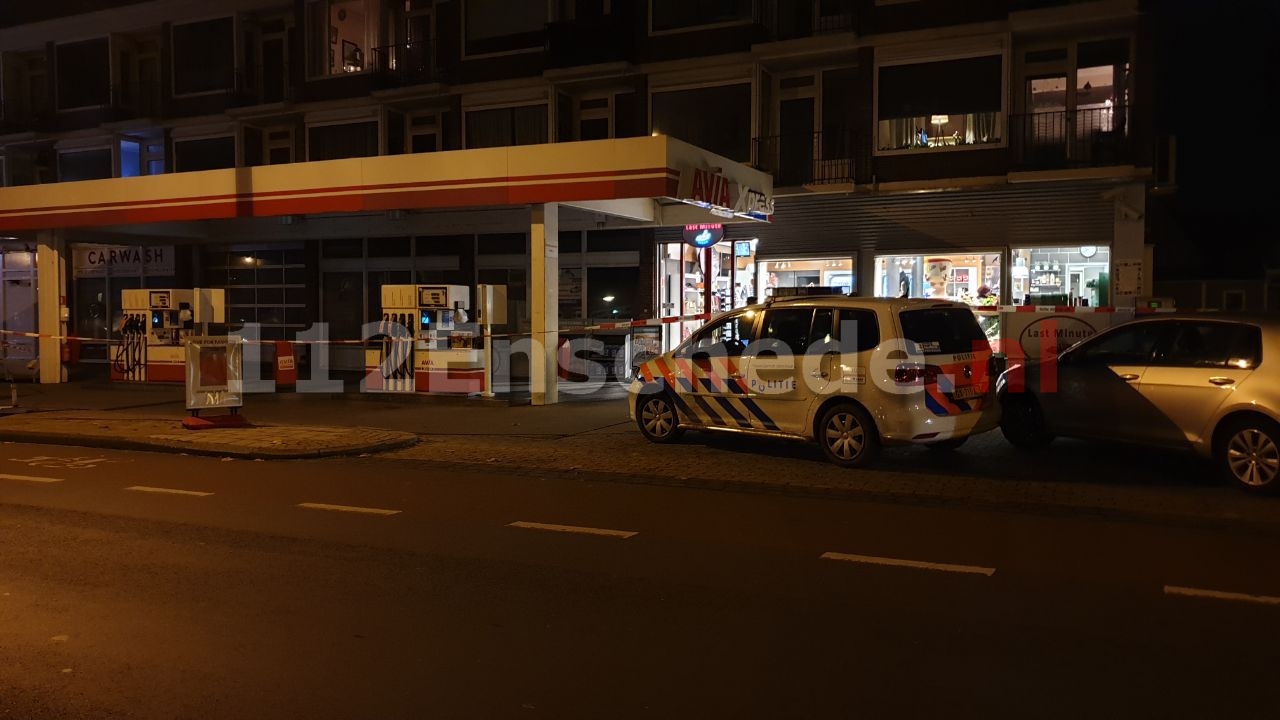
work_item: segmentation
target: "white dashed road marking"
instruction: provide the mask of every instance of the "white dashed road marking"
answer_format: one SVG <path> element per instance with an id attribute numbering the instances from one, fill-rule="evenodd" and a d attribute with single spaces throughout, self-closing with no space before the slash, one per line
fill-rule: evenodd
<path id="1" fill-rule="evenodd" d="M 0 474 L 0 479 L 8 480 L 43 483 L 52 483 L 63 482 L 62 478 L 54 478 L 34 476 L 6 474 Z"/>
<path id="2" fill-rule="evenodd" d="M 1253 595 L 1248 594 L 1178 586 L 1164 585 L 1164 594 L 1169 595 L 1196 597 L 1270 605 L 1280 605 L 1280 597 L 1273 596 Z"/>
<path id="3" fill-rule="evenodd" d="M 826 559 L 857 563 L 900 567 L 956 573 L 985 575 L 989 577 L 995 573 L 995 568 L 967 565 L 928 562 L 911 560 L 831 552 L 822 553 L 821 558 Z"/>
<path id="4" fill-rule="evenodd" d="M 212 492 L 197 491 L 169 488 L 142 486 L 129 486 L 124 490 L 151 493 L 159 493 L 202 497 L 211 496 Z"/>
<path id="5" fill-rule="evenodd" d="M 317 503 L 299 503 L 298 507 L 313 509 L 378 515 L 387 516 L 399 514 L 401 511 L 397 510 L 352 506 Z"/>
<path id="6" fill-rule="evenodd" d="M 601 536 L 615 537 L 624 539 L 632 537 L 638 534 L 637 532 L 598 528 L 518 521 L 509 524 L 510 527 L 533 529 L 556 532 L 574 533 Z"/>

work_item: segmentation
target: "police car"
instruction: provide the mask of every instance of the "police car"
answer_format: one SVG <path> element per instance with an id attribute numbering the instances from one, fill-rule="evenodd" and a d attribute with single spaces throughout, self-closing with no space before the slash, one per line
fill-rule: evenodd
<path id="1" fill-rule="evenodd" d="M 857 468 L 873 460 L 884 445 L 924 444 L 937 449 L 955 449 L 970 436 L 999 426 L 1000 412 L 993 381 L 999 370 L 985 335 L 971 309 L 960 303 L 922 299 L 877 299 L 842 296 L 776 298 L 718 316 L 670 352 L 640 364 L 629 387 L 629 414 L 645 437 L 656 444 L 674 441 L 687 429 L 757 434 L 818 442 L 827 458 L 838 465 Z"/>

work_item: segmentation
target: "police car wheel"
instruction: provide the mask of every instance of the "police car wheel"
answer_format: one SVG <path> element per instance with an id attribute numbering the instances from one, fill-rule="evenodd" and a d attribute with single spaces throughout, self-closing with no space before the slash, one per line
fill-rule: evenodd
<path id="1" fill-rule="evenodd" d="M 832 407 L 824 413 L 817 427 L 817 439 L 827 459 L 834 463 L 843 467 L 861 467 L 872 461 L 879 452 L 879 437 L 874 425 L 869 416 L 858 406 L 851 404 L 840 404 Z"/>
<path id="2" fill-rule="evenodd" d="M 679 426 L 678 414 L 669 395 L 659 392 L 641 399 L 636 415 L 638 427 L 647 440 L 657 443 L 666 443 L 678 439 L 684 432 Z"/>
<path id="3" fill-rule="evenodd" d="M 1045 428 L 1042 412 L 1037 402 L 1031 397 L 1024 394 L 1009 394 L 1002 398 L 1001 432 L 1009 443 L 1020 449 L 1034 449 L 1044 447 L 1052 441 L 1053 437 Z"/>

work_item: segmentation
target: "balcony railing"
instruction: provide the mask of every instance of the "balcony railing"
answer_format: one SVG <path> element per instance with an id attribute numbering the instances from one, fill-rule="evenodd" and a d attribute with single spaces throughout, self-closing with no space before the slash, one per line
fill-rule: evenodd
<path id="1" fill-rule="evenodd" d="M 756 3 L 755 18 L 757 25 L 762 28 L 768 40 L 786 40 L 821 35 L 854 31 L 856 26 L 856 0 L 762 0 Z"/>
<path id="2" fill-rule="evenodd" d="M 1013 165 L 1020 169 L 1050 169 L 1076 167 L 1095 167 L 1131 163 L 1133 159 L 1128 106 L 1117 105 L 1105 107 L 1032 113 L 1012 116 L 1010 137 Z"/>
<path id="3" fill-rule="evenodd" d="M 791 187 L 822 184 L 841 184 L 854 182 L 854 160 L 855 152 L 854 133 L 843 129 L 806 133 L 794 133 L 756 138 L 753 142 L 753 163 L 756 168 L 769 173 L 774 177 L 775 187 Z"/>
<path id="4" fill-rule="evenodd" d="M 393 78 L 397 85 L 416 85 L 436 83 L 443 80 L 435 58 L 435 45 L 427 41 L 417 41 L 373 48 L 372 53 L 372 61 L 375 71 L 386 77 Z"/>

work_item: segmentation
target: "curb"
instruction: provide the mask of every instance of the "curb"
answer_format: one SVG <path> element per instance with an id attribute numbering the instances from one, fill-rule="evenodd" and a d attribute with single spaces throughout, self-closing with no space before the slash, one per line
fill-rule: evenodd
<path id="1" fill-rule="evenodd" d="M 985 511 L 1017 512 L 1042 516 L 1109 521 L 1134 521 L 1159 526 L 1228 530 L 1280 537 L 1280 520 L 1268 521 L 1095 505 L 1077 504 L 1051 500 L 1035 501 L 975 497 L 970 495 L 912 493 L 818 484 L 781 484 L 735 480 L 717 480 L 695 477 L 659 477 L 620 472 L 538 467 L 498 462 L 456 460 L 427 460 L 415 458 L 394 458 L 400 462 L 430 463 L 433 469 L 475 470 L 479 468 L 500 468 L 505 472 L 534 477 L 565 476 L 584 481 L 695 489 L 711 491 L 778 495 L 789 497 L 841 500 L 855 502 L 875 502 L 923 507 L 946 507 Z"/>
<path id="2" fill-rule="evenodd" d="M 385 452 L 407 448 L 417 444 L 420 440 L 419 436 L 407 434 L 402 438 L 377 442 L 357 448 L 277 451 L 263 450 L 244 450 L 229 446 L 222 448 L 213 448 L 163 443 L 156 441 L 143 441 L 125 438 L 102 437 L 46 432 L 24 432 L 2 431 L 0 435 L 0 441 L 80 447 L 114 450 L 131 450 L 162 453 L 258 460 L 292 460 L 337 457 L 348 457 Z"/>

